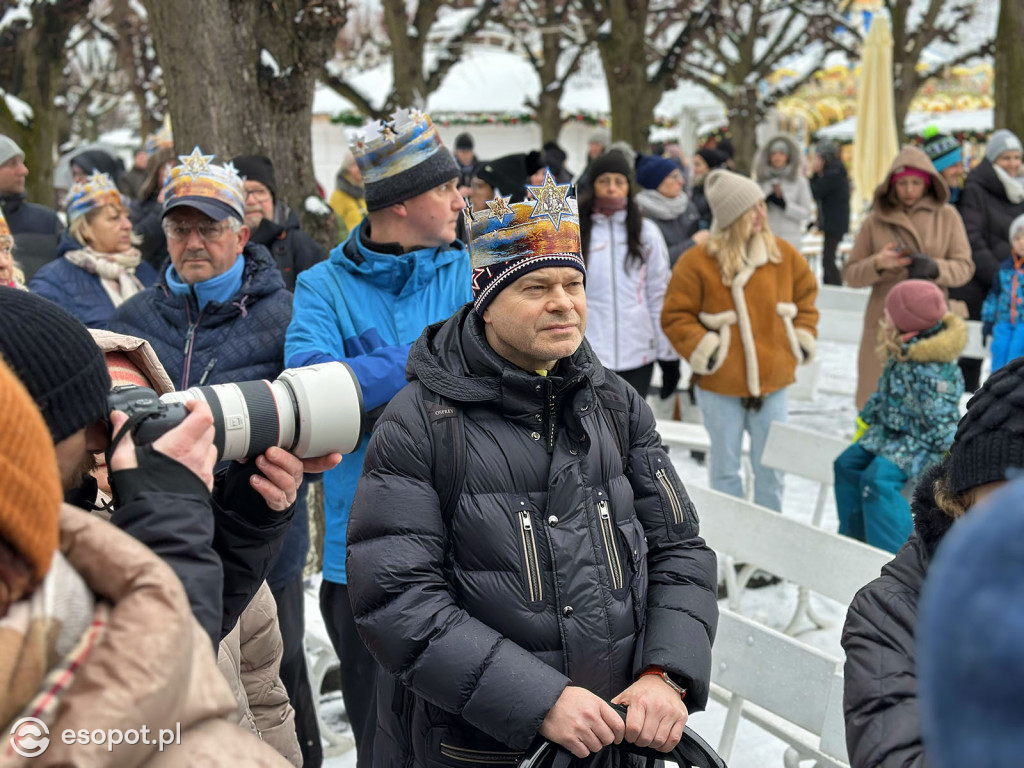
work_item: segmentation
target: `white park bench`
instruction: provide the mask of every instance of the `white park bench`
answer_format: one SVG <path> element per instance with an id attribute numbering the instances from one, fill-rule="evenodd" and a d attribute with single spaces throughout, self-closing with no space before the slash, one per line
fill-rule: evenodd
<path id="1" fill-rule="evenodd" d="M 819 768 L 848 768 L 842 705 L 843 683 L 841 661 L 819 650 L 728 610 L 721 610 L 715 642 L 712 649 L 712 674 L 711 697 L 728 708 L 717 752 L 726 762 L 730 759 L 741 717 L 788 744 L 783 760 L 785 768 L 798 768 L 800 761 L 813 759 Z"/>

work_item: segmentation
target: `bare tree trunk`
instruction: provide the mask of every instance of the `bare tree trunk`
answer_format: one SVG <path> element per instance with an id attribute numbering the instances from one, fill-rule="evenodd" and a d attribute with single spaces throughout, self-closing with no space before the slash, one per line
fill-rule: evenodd
<path id="1" fill-rule="evenodd" d="M 729 117 L 729 129 L 734 150 L 733 162 L 737 171 L 745 175 L 750 175 L 757 146 L 756 132 L 761 119 L 756 108 L 757 101 L 756 93 L 748 93 L 742 90 L 737 92 L 739 96 L 726 105 Z M 757 90 L 753 87 L 749 90 Z"/>
<path id="2" fill-rule="evenodd" d="M 638 151 L 646 152 L 649 130 L 654 118 L 654 109 L 663 94 L 664 87 L 650 82 L 647 71 L 646 44 L 647 3 L 624 0 L 609 0 L 605 6 L 611 25 L 611 33 L 598 36 L 598 46 L 605 72 L 610 100 L 613 139 L 626 141 Z"/>
<path id="3" fill-rule="evenodd" d="M 1024 52 L 1021 42 L 1024 38 L 1024 10 L 1019 3 L 1012 0 L 1005 0 L 1000 7 L 1000 16 L 995 47 L 995 81 L 994 96 L 995 104 L 994 127 L 1010 129 L 1018 136 L 1024 136 Z"/>
<path id="4" fill-rule="evenodd" d="M 28 126 L 16 122 L 5 105 L 0 105 L 0 131 L 13 138 L 25 152 L 25 162 L 31 171 L 26 181 L 26 194 L 31 201 L 50 206 L 54 206 L 53 179 L 54 154 L 57 143 L 59 116 L 64 109 L 56 103 L 60 90 L 61 75 L 66 59 L 64 47 L 73 26 L 86 16 L 90 0 L 61 0 L 57 2 L 39 2 L 31 6 L 32 23 L 17 36 L 16 53 L 19 60 L 19 84 L 9 91 L 27 103 L 32 110 L 32 119 Z"/>
<path id="5" fill-rule="evenodd" d="M 325 244 L 334 245 L 334 217 L 305 210 L 304 199 L 316 193 L 311 144 L 311 110 L 315 78 L 332 52 L 337 31 L 344 19 L 338 3 L 327 0 L 277 0 L 273 3 L 242 0 L 146 0 L 154 42 L 164 74 L 177 152 L 186 154 L 196 144 L 223 163 L 238 154 L 266 154 L 275 165 L 279 196 L 298 211 L 304 230 Z"/>

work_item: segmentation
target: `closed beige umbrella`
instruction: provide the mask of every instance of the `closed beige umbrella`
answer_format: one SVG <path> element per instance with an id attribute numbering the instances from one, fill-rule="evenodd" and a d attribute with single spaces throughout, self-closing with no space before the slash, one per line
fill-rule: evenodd
<path id="1" fill-rule="evenodd" d="M 888 20 L 879 14 L 875 14 L 871 22 L 870 29 L 863 46 L 857 101 L 857 123 L 853 146 L 853 160 L 854 200 L 861 210 L 871 203 L 875 188 L 883 181 L 899 149 L 895 119 L 892 56 L 893 41 Z"/>

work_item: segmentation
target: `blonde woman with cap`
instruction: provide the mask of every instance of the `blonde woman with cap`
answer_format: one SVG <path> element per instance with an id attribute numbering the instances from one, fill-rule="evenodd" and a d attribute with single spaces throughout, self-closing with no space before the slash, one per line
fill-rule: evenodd
<path id="1" fill-rule="evenodd" d="M 127 199 L 122 196 L 108 175 L 94 172 L 86 181 L 74 184 L 70 193 L 67 211 L 69 228 L 58 244 L 56 259 L 38 270 L 29 283 L 30 290 L 60 305 L 91 328 L 106 328 L 115 308 L 156 281 L 156 273 L 150 265 L 142 261 L 132 230 Z"/>
<path id="2" fill-rule="evenodd" d="M 760 459 L 771 423 L 787 419 L 787 387 L 795 381 L 796 366 L 811 361 L 816 347 L 816 281 L 805 260 L 791 245 L 773 235 L 768 224 L 764 193 L 755 181 L 725 169 L 711 172 L 703 184 L 713 217 L 708 242 L 685 251 L 675 266 L 665 298 L 662 316 L 663 329 L 681 356 L 688 360 L 694 372 L 698 403 L 711 438 L 711 488 L 742 498 L 744 488 L 739 474 L 743 433 L 750 433 L 756 504 L 781 512 L 784 475 L 761 465 Z"/>

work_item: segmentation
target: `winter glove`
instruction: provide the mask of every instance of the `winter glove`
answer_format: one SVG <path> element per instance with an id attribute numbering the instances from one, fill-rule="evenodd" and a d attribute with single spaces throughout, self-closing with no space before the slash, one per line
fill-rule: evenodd
<path id="1" fill-rule="evenodd" d="M 912 253 L 908 256 L 912 261 L 908 268 L 908 279 L 916 279 L 933 280 L 939 277 L 939 269 L 937 264 L 932 258 L 925 254 L 921 253 Z"/>
<path id="2" fill-rule="evenodd" d="M 675 394 L 681 378 L 680 364 L 680 360 L 669 361 L 659 360 L 658 364 L 660 368 L 662 376 L 662 384 L 659 393 L 659 397 L 663 400 L 667 399 Z"/>
<path id="3" fill-rule="evenodd" d="M 785 211 L 786 205 L 786 201 L 782 196 L 778 195 L 773 192 L 765 198 L 766 203 L 774 205 Z"/>
<path id="4" fill-rule="evenodd" d="M 869 427 L 868 423 L 858 416 L 856 419 L 856 427 L 852 442 L 853 443 L 857 443 L 863 436 Z"/>

